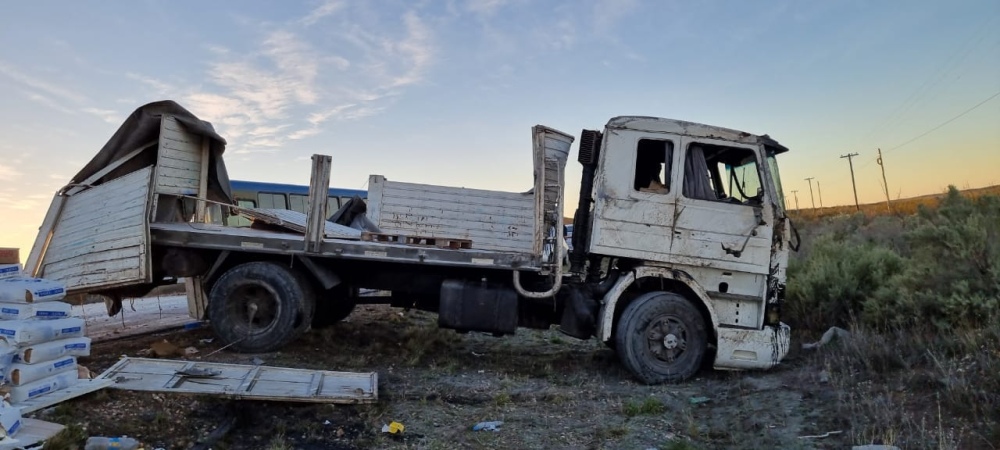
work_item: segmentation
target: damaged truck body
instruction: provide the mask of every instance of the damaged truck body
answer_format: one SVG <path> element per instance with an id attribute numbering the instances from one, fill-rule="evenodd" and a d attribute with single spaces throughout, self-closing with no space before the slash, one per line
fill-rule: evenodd
<path id="1" fill-rule="evenodd" d="M 154 287 L 185 279 L 191 316 L 207 320 L 223 342 L 243 352 L 268 352 L 289 344 L 312 328 L 328 326 L 348 316 L 358 303 L 380 303 L 437 312 L 439 326 L 463 332 L 513 334 L 519 328 L 556 328 L 575 339 L 599 339 L 617 352 L 623 365 L 642 383 L 677 382 L 691 377 L 708 357 L 716 369 L 767 369 L 779 363 L 789 350 L 789 328 L 780 321 L 791 236 L 775 158 L 788 150 L 770 138 L 719 127 L 668 119 L 632 116 L 611 118 L 602 130 L 582 130 L 577 152 L 583 172 L 573 223 L 572 252 L 563 239 L 564 175 L 574 136 L 543 126 L 532 127 L 534 185 L 526 192 L 503 192 L 401 182 L 372 174 L 366 203 L 358 198 L 335 211 L 326 211 L 330 157 L 314 155 L 308 214 L 236 207 L 223 158 L 226 142 L 211 126 L 172 101 L 162 101 L 138 108 L 85 168 L 53 200 L 25 267 L 31 275 L 63 281 L 71 292 L 100 294 L 109 297 L 109 314 L 118 313 L 122 299 L 144 295 Z M 251 227 L 227 227 L 219 212 L 252 218 Z M 360 290 L 390 291 L 387 296 L 362 296 Z"/>

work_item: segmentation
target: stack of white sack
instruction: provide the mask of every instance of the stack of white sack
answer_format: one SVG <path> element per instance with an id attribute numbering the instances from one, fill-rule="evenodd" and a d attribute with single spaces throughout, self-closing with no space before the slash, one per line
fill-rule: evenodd
<path id="1" fill-rule="evenodd" d="M 71 315 L 71 305 L 63 301 L 66 294 L 66 287 L 55 281 L 23 276 L 18 268 L 18 274 L 0 279 L 0 381 L 8 395 L 7 400 L 15 407 L 21 403 L 73 385 L 79 380 L 76 356 L 89 356 L 91 343 L 89 338 L 85 337 L 85 320 Z"/>

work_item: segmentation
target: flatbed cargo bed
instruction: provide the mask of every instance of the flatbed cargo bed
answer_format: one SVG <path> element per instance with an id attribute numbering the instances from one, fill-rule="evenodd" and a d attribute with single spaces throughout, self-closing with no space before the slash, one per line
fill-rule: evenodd
<path id="1" fill-rule="evenodd" d="M 235 251 L 336 258 L 367 261 L 433 265 L 438 266 L 504 269 L 515 269 L 527 271 L 538 271 L 539 267 L 531 267 L 534 255 L 474 249 L 452 249 L 426 245 L 414 245 L 330 238 L 324 239 L 319 253 L 305 252 L 305 237 L 299 234 L 198 223 L 149 223 L 151 242 L 155 245 Z"/>

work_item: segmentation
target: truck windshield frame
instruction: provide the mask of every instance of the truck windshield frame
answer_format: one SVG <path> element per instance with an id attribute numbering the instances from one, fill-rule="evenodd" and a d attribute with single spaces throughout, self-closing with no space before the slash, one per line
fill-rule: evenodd
<path id="1" fill-rule="evenodd" d="M 777 154 L 772 148 L 766 148 L 765 158 L 768 169 L 768 175 L 771 179 L 775 193 L 775 203 L 780 215 L 784 217 L 786 210 L 785 197 L 781 181 L 777 159 Z"/>

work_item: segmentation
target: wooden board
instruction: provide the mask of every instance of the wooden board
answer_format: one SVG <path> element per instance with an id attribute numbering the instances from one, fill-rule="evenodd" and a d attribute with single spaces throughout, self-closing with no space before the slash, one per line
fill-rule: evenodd
<path id="1" fill-rule="evenodd" d="M 166 115 L 161 119 L 160 142 L 158 156 L 155 186 L 154 191 L 159 194 L 188 195 L 197 196 L 201 193 L 203 168 L 206 159 L 203 155 L 202 141 L 205 137 L 188 132 L 173 116 Z"/>
<path id="2" fill-rule="evenodd" d="M 535 201 L 532 193 L 515 193 L 387 181 L 382 176 L 371 176 L 369 184 L 368 216 L 384 234 L 418 236 L 432 238 L 448 238 L 471 241 L 477 249 L 524 253 L 533 253 L 535 234 Z"/>
<path id="3" fill-rule="evenodd" d="M 149 270 L 148 250 L 146 246 L 148 235 L 145 222 L 149 206 L 149 188 L 152 169 L 147 167 L 68 197 L 56 223 L 41 261 L 38 276 L 64 283 L 69 291 L 147 281 Z"/>
<path id="4" fill-rule="evenodd" d="M 198 361 L 168 360 L 125 357 L 97 378 L 116 381 L 111 388 L 138 391 L 215 395 L 237 399 L 246 399 L 319 403 L 372 403 L 377 401 L 377 372 L 356 373 L 203 362 Z M 185 370 L 203 370 L 218 371 L 219 375 L 211 377 L 187 377 L 176 373 Z"/>

